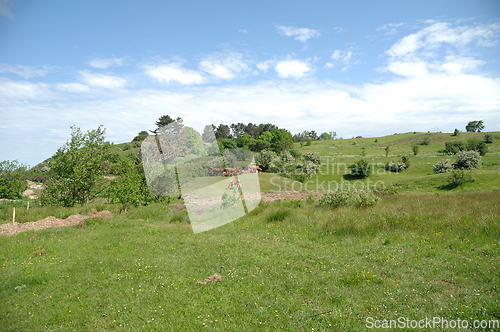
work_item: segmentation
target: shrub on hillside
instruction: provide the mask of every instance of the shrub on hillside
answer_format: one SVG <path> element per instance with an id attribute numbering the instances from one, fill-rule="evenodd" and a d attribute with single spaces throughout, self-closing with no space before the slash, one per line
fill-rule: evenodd
<path id="1" fill-rule="evenodd" d="M 449 172 L 453 169 L 453 165 L 451 164 L 449 159 L 445 159 L 447 160 L 442 160 L 437 163 L 434 166 L 433 164 L 434 173 L 436 173 L 436 174 Z"/>
<path id="2" fill-rule="evenodd" d="M 477 169 L 479 166 L 481 162 L 481 158 L 478 152 L 476 151 L 460 151 L 457 157 L 456 166 L 456 167 L 460 169 L 470 170 L 471 169 Z"/>
<path id="3" fill-rule="evenodd" d="M 321 164 L 321 158 L 319 154 L 320 153 L 314 152 L 308 152 L 310 153 L 305 153 L 303 157 L 304 159 L 304 160 L 313 162 L 314 164 L 319 165 Z"/>
<path id="4" fill-rule="evenodd" d="M 493 135 L 488 133 L 489 134 L 485 134 L 484 138 L 484 142 L 489 144 L 492 143 L 493 143 Z"/>
<path id="5" fill-rule="evenodd" d="M 280 153 L 280 157 L 283 163 L 283 164 L 287 164 L 292 163 L 296 160 L 295 159 L 288 151 L 284 151 Z"/>
<path id="6" fill-rule="evenodd" d="M 418 154 L 419 150 L 419 145 L 416 145 L 416 144 L 412 146 L 412 150 L 415 156 Z"/>
<path id="7" fill-rule="evenodd" d="M 272 151 L 268 150 L 262 150 L 258 156 L 257 154 L 256 163 L 261 167 L 263 171 L 267 171 L 268 170 L 272 167 L 274 163 L 277 158 L 277 154 Z"/>
<path id="8" fill-rule="evenodd" d="M 461 169 L 457 169 L 452 171 L 452 172 L 448 178 L 448 185 L 454 188 L 455 188 L 465 183 L 474 181 L 474 179 L 470 173 L 470 171 L 466 171 Z"/>
<path id="9" fill-rule="evenodd" d="M 11 162 L 7 160 L 0 162 L 0 198 L 12 199 L 16 199 L 21 197 L 22 193 L 27 187 L 24 175 L 26 171 L 27 166 L 19 163 L 15 160 Z"/>
<path id="10" fill-rule="evenodd" d="M 362 159 L 357 162 L 349 166 L 350 171 L 352 176 L 362 178 L 366 177 L 370 175 L 370 165 L 367 160 Z"/>
<path id="11" fill-rule="evenodd" d="M 465 150 L 466 148 L 464 143 L 460 141 L 447 141 L 449 142 L 445 142 L 445 153 L 450 154 L 456 154 L 461 151 Z"/>
<path id="12" fill-rule="evenodd" d="M 364 206 L 372 206 L 378 203 L 380 199 L 374 192 L 367 190 L 356 191 L 352 190 L 338 190 L 336 191 L 331 191 L 325 192 L 319 200 L 320 206 L 326 206 L 331 208 L 335 208 L 343 206 L 355 206 L 359 207 Z"/>
<path id="13" fill-rule="evenodd" d="M 119 161 L 120 174 L 117 179 L 113 180 L 109 193 L 109 198 L 112 203 L 130 204 L 135 206 L 146 205 L 156 200 L 156 197 L 150 192 L 146 182 L 144 171 L 142 167 L 133 163 L 133 162 L 125 158 Z"/>
<path id="14" fill-rule="evenodd" d="M 390 162 L 385 165 L 385 169 L 392 172 L 401 172 L 409 168 L 410 166 L 410 158 L 407 156 L 402 156 L 399 162 Z"/>
<path id="15" fill-rule="evenodd" d="M 302 171 L 306 177 L 306 178 L 310 179 L 313 175 L 317 173 L 318 167 L 318 165 L 310 161 L 306 160 L 307 161 L 304 161 L 301 168 L 302 168 Z"/>
<path id="16" fill-rule="evenodd" d="M 389 162 L 385 165 L 385 169 L 392 172 L 401 172 L 405 170 L 407 165 L 401 162 Z"/>
<path id="17" fill-rule="evenodd" d="M 466 150 L 471 151 L 473 150 L 478 152 L 481 156 L 483 156 L 487 153 L 488 149 L 488 146 L 487 146 L 485 141 L 476 138 L 472 138 L 467 141 Z"/>

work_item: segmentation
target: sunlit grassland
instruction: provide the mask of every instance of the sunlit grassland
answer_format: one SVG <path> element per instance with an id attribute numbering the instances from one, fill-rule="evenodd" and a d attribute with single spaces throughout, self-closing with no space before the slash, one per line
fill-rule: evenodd
<path id="1" fill-rule="evenodd" d="M 333 190 L 342 185 L 345 187 L 356 183 L 358 187 L 372 187 L 378 182 L 379 186 L 392 187 L 400 191 L 422 193 L 426 192 L 439 193 L 447 193 L 451 191 L 446 188 L 448 174 L 433 174 L 433 165 L 446 158 L 455 163 L 456 156 L 442 153 L 445 148 L 445 141 L 453 140 L 466 141 L 471 138 L 483 139 L 486 133 L 461 133 L 457 138 L 448 133 L 405 133 L 376 138 L 342 139 L 313 142 L 310 146 L 295 144 L 295 148 L 302 153 L 317 152 L 322 156 L 322 164 L 320 172 L 303 185 L 296 184 L 294 188 L 301 188 L 311 190 Z M 500 133 L 493 132 L 494 142 L 488 145 L 488 153 L 482 157 L 482 163 L 480 169 L 471 171 L 476 181 L 451 190 L 453 192 L 475 192 L 496 191 L 500 190 Z M 362 158 L 370 163 L 371 175 L 364 180 L 350 178 L 348 166 Z M 383 166 L 390 161 L 398 161 L 402 155 L 410 156 L 411 167 L 403 172 L 397 173 L 386 171 Z M 412 146 L 420 143 L 428 139 L 428 145 L 419 145 L 418 155 L 413 155 Z M 387 158 L 385 148 L 389 146 L 389 153 Z"/>
<path id="2" fill-rule="evenodd" d="M 194 331 L 202 329 L 228 331 L 254 330 L 285 331 L 321 330 L 364 331 L 366 317 L 381 319 L 440 317 L 451 319 L 500 319 L 499 289 L 500 273 L 500 192 L 439 195 L 431 194 L 401 194 L 384 196 L 378 206 L 362 209 L 349 207 L 331 210 L 318 207 L 317 203 L 298 201 L 263 202 L 246 217 L 207 232 L 194 234 L 186 222 L 174 223 L 177 205 L 159 204 L 116 213 L 111 221 L 92 220 L 87 227 L 72 227 L 23 233 L 13 237 L 1 237 L 0 327 L 6 331 L 85 330 L 164 331 L 173 330 Z M 196 283 L 220 271 L 222 266 L 223 281 L 199 287 Z"/>

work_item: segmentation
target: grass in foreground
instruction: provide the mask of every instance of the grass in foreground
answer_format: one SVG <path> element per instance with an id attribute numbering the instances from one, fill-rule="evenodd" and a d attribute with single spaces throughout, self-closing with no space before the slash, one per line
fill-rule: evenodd
<path id="1" fill-rule="evenodd" d="M 441 317 L 449 319 L 488 320 L 500 319 L 499 289 L 500 273 L 500 205 L 500 193 L 429 195 L 394 195 L 384 197 L 380 205 L 368 209 L 344 208 L 330 210 L 299 201 L 282 201 L 263 203 L 244 218 L 208 232 L 193 234 L 185 219 L 176 217 L 181 213 L 168 205 L 145 207 L 118 214 L 110 221 L 93 220 L 88 227 L 73 227 L 24 233 L 12 237 L 1 237 L 0 325 L 4 331 L 27 330 L 151 331 L 174 330 L 193 331 L 202 329 L 227 331 L 256 330 L 283 331 L 312 330 L 364 331 L 367 317 L 382 319 Z M 197 282 L 221 270 L 224 281 L 205 285 L 199 292 Z"/>

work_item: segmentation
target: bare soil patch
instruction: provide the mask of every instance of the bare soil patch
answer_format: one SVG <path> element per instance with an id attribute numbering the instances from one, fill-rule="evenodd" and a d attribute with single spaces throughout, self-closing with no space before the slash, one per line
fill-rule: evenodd
<path id="1" fill-rule="evenodd" d="M 33 230 L 37 230 L 49 228 L 63 227 L 70 226 L 82 225 L 85 220 L 89 218 L 95 218 L 108 219 L 111 217 L 112 213 L 106 210 L 100 211 L 93 210 L 89 215 L 72 215 L 65 219 L 61 219 L 50 216 L 43 219 L 35 222 L 17 223 L 17 222 L 0 225 L 0 235 L 12 236 L 25 231 Z"/>
<path id="2" fill-rule="evenodd" d="M 265 192 L 261 193 L 262 200 L 267 201 L 273 201 L 282 199 L 301 200 L 305 200 L 311 197 L 315 200 L 319 199 L 323 195 L 323 191 L 282 191 L 278 192 Z"/>

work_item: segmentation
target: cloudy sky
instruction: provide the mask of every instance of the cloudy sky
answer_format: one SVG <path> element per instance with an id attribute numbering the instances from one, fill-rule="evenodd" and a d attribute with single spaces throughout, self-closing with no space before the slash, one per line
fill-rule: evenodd
<path id="1" fill-rule="evenodd" d="M 208 123 L 273 123 L 294 133 L 305 130 L 334 131 L 344 138 L 360 135 L 370 137 L 412 131 L 436 131 L 451 132 L 456 128 L 463 130 L 469 120 L 483 120 L 488 131 L 500 131 L 500 2 L 495 0 L 451 1 L 212 1 L 42 1 L 0 0 L 0 160 L 18 160 L 33 166 L 51 156 L 70 136 L 71 124 L 88 131 L 104 124 L 108 140 L 117 143 L 129 141 L 140 131 L 155 128 L 154 122 L 162 115 L 181 116 L 186 124 L 200 130 Z"/>

